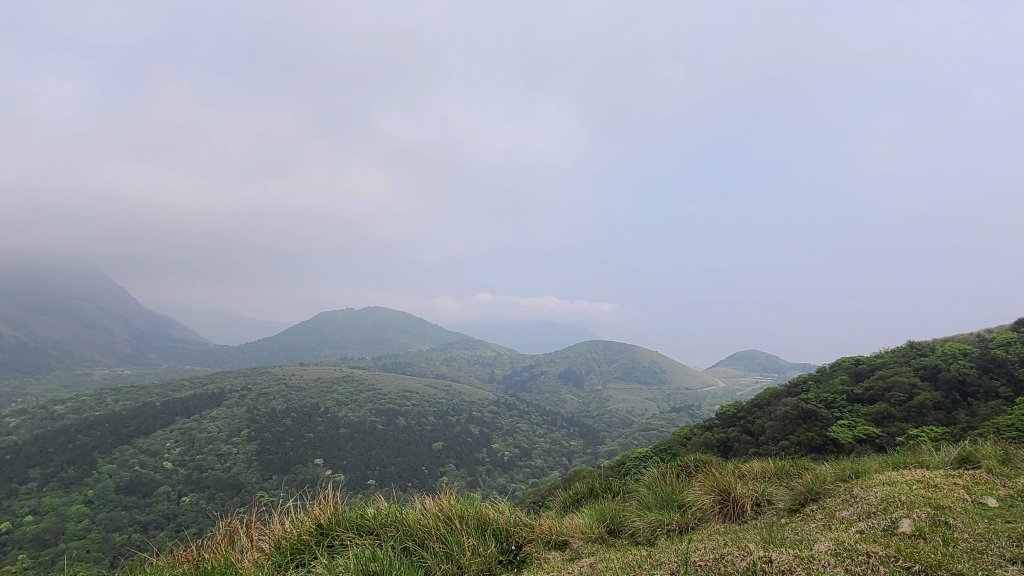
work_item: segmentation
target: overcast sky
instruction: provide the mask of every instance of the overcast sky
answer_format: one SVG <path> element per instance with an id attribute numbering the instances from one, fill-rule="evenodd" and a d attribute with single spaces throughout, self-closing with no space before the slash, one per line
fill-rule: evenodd
<path id="1" fill-rule="evenodd" d="M 470 2 L 0 1 L 0 250 L 24 254 L 63 255 L 93 261 L 152 308 L 219 307 L 290 323 L 327 309 L 379 305 L 401 308 L 443 324 L 541 319 L 585 325 L 604 337 L 646 345 L 694 366 L 705 366 L 738 349 L 757 347 L 795 361 L 824 362 L 901 343 L 1010 321 L 1024 314 L 1024 8 L 1021 2 Z"/>

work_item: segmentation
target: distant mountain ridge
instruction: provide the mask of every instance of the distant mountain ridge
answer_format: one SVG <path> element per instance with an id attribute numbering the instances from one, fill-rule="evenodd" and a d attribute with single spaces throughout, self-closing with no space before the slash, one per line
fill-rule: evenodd
<path id="1" fill-rule="evenodd" d="M 96 318 L 83 319 L 81 314 L 55 315 L 64 322 L 59 331 L 76 336 L 83 323 L 101 331 L 110 324 L 104 316 L 109 307 L 93 301 L 113 300 L 163 327 L 177 345 L 141 346 L 154 338 L 138 331 L 121 330 L 125 353 L 117 355 L 103 349 L 92 355 L 63 354 L 59 348 L 51 347 L 54 356 L 64 361 L 50 370 L 81 371 L 116 369 L 130 371 L 149 365 L 185 367 L 198 370 L 217 370 L 309 364 L 344 364 L 374 371 L 487 387 L 496 393 L 518 397 L 598 426 L 615 449 L 634 446 L 660 436 L 678 426 L 708 416 L 712 408 L 736 396 L 718 377 L 696 371 L 654 351 L 625 343 L 591 340 L 544 354 L 526 354 L 455 332 L 408 313 L 381 307 L 349 308 L 324 312 L 269 337 L 236 346 L 213 345 L 174 321 L 146 309 L 108 277 L 88 274 L 102 279 L 102 289 L 78 289 L 83 283 L 63 278 L 64 291 L 46 298 L 48 309 L 64 310 L 69 302 L 83 302 L 83 308 L 96 311 Z M 33 393 L 31 381 L 0 389 L 0 406 L 58 394 L 62 385 L 82 380 L 53 375 Z M 28 323 L 50 318 L 27 307 L 19 309 Z M 102 333 L 85 337 L 85 342 L 102 342 Z M 22 359 L 9 345 L 6 360 Z"/>
<path id="2" fill-rule="evenodd" d="M 421 350 L 470 339 L 467 335 L 451 331 L 408 313 L 382 307 L 366 307 L 359 309 L 351 308 L 322 312 L 275 335 L 235 347 L 224 347 L 216 352 L 209 367 L 235 368 L 306 363 L 328 363 L 353 358 L 370 357 Z"/>
<path id="3" fill-rule="evenodd" d="M 17 262 L 7 262 L 0 265 L 0 371 L 11 373 L 36 374 L 83 367 L 107 368 L 127 365 L 146 366 L 186 363 L 194 352 L 212 347 L 208 341 L 175 320 L 152 311 L 142 305 L 123 287 L 96 270 L 72 264 L 40 265 Z"/>
<path id="4" fill-rule="evenodd" d="M 807 363 L 795 363 L 787 361 L 777 356 L 759 350 L 751 349 L 734 353 L 708 368 L 705 372 L 712 374 L 717 370 L 729 370 L 753 374 L 784 376 L 812 372 L 817 369 L 818 365 Z"/>
<path id="5" fill-rule="evenodd" d="M 556 351 L 578 343 L 599 339 L 598 335 L 585 327 L 551 322 L 518 322 L 516 323 L 481 323 L 461 324 L 453 327 L 459 331 L 483 340 L 496 343 L 525 354 L 540 354 Z"/>
<path id="6" fill-rule="evenodd" d="M 380 307 L 326 311 L 269 337 L 237 346 L 215 345 L 180 322 L 144 307 L 124 288 L 96 269 L 76 264 L 11 262 L 0 264 L 0 373 L 38 375 L 62 372 L 136 368 L 156 366 L 190 366 L 217 369 L 307 363 L 319 363 L 421 350 L 470 338 L 407 313 Z"/>
<path id="7" fill-rule="evenodd" d="M 612 453 L 654 441 L 681 425 L 709 416 L 715 407 L 735 398 L 715 377 L 699 372 L 655 351 L 629 344 L 609 341 L 588 341 L 548 354 L 526 355 L 486 342 L 470 339 L 422 351 L 378 357 L 349 364 L 364 369 L 483 386 L 560 412 L 594 425 L 605 435 L 607 452 Z"/>

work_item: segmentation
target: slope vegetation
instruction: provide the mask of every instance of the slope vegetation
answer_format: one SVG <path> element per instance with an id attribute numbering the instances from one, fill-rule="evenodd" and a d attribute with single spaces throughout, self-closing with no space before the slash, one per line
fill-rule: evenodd
<path id="1" fill-rule="evenodd" d="M 110 566 L 130 550 L 147 550 L 209 529 L 211 516 L 248 504 L 258 495 L 290 493 L 331 480 L 353 493 L 421 492 L 451 485 L 487 495 L 520 493 L 555 473 L 585 461 L 598 437 L 591 427 L 565 416 L 478 387 L 395 375 L 365 373 L 337 367 L 289 367 L 226 372 L 154 386 L 121 388 L 3 412 L 0 428 L 0 564 L 15 565 L 24 554 L 35 572 L 46 572 L 68 558 L 73 565 Z"/>
<path id="2" fill-rule="evenodd" d="M 712 452 L 725 457 L 771 455 L 849 454 L 879 451 L 920 440 L 955 441 L 1013 418 L 1014 402 L 1024 394 L 1024 318 L 1008 327 L 926 342 L 913 342 L 872 355 L 843 358 L 811 374 L 801 376 L 780 387 L 770 388 L 749 401 L 725 406 L 712 418 L 696 426 L 680 431 L 673 440 L 679 450 Z"/>
<path id="3" fill-rule="evenodd" d="M 369 369 L 480 385 L 553 409 L 591 423 L 604 435 L 607 455 L 654 442 L 680 426 L 708 416 L 723 396 L 719 381 L 654 351 L 633 345 L 607 341 L 584 342 L 556 352 L 538 355 L 526 355 L 478 340 L 465 340 L 419 352 L 381 357 L 354 365 Z M 724 397 L 731 400 L 735 397 L 726 393 Z"/>
<path id="4" fill-rule="evenodd" d="M 621 481 L 615 494 L 567 490 L 548 510 L 530 514 L 501 501 L 484 502 L 447 492 L 402 503 L 384 500 L 350 502 L 328 489 L 304 506 L 292 502 L 272 508 L 259 508 L 227 517 L 209 536 L 127 570 L 128 576 L 307 574 L 471 575 L 478 576 L 517 573 L 538 575 L 757 574 L 1017 574 L 1023 565 L 1024 452 L 1018 447 L 985 441 L 953 446 L 915 448 L 885 456 L 858 457 L 823 463 L 801 460 L 756 459 L 730 462 L 707 456 L 673 460 Z"/>

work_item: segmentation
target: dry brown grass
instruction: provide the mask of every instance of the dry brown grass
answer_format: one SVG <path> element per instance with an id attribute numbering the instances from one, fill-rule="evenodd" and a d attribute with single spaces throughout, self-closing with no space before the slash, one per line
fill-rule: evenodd
<path id="1" fill-rule="evenodd" d="M 240 567 L 251 567 L 265 562 L 277 544 L 294 539 L 302 527 L 314 523 L 326 523 L 344 507 L 345 497 L 343 492 L 333 484 L 327 484 L 319 490 L 272 504 L 256 503 L 246 509 L 235 511 L 219 519 L 210 534 L 200 540 L 192 541 L 175 549 L 171 553 L 155 560 L 159 564 L 180 569 L 195 569 L 212 561 L 219 562 L 227 561 Z"/>

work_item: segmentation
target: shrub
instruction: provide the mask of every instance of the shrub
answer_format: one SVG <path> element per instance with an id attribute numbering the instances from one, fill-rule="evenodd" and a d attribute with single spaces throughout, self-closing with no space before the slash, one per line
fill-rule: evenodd
<path id="1" fill-rule="evenodd" d="M 564 514 L 569 513 L 589 504 L 601 500 L 611 498 L 617 498 L 626 493 L 627 483 L 621 480 L 609 476 L 600 472 L 595 472 L 582 478 L 555 492 L 550 501 L 549 508 Z"/>

